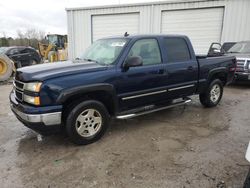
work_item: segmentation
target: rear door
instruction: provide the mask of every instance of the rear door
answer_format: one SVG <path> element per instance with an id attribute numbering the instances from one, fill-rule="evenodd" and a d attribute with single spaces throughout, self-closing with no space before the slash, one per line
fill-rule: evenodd
<path id="1" fill-rule="evenodd" d="M 194 55 L 192 56 L 193 52 L 187 42 L 185 38 L 179 37 L 165 37 L 162 42 L 163 42 L 163 51 L 165 58 L 165 64 L 167 72 L 167 78 L 164 83 L 168 86 L 168 97 L 173 98 L 185 97 L 186 96 L 191 95 L 195 92 L 198 81 L 198 64 L 196 59 Z"/>

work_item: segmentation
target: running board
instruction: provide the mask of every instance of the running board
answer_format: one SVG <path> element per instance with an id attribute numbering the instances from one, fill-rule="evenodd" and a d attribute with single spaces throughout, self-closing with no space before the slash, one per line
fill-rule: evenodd
<path id="1" fill-rule="evenodd" d="M 170 108 L 186 104 L 191 102 L 192 100 L 188 98 L 188 99 L 181 101 L 175 103 L 167 106 L 163 106 L 156 108 L 141 112 L 135 113 L 133 113 L 121 115 L 116 116 L 116 119 L 128 119 L 139 116 L 155 112 Z"/>

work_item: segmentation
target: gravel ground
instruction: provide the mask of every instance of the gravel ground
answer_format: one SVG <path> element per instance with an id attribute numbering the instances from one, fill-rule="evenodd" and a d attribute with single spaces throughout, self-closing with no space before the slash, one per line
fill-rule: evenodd
<path id="1" fill-rule="evenodd" d="M 197 97 L 192 97 L 194 101 L 190 104 L 143 116 L 129 120 L 113 121 L 106 135 L 99 141 L 93 144 L 85 146 L 76 146 L 63 136 L 57 135 L 46 137 L 38 141 L 37 134 L 22 125 L 14 116 L 9 107 L 8 95 L 11 89 L 12 85 L 0 85 L 0 175 L 0 183 L 1 187 L 100 187 L 139 187 L 146 188 L 157 187 L 184 188 L 237 187 L 241 188 L 250 166 L 244 158 L 247 145 L 250 139 L 250 86 L 231 86 L 226 88 L 221 103 L 217 107 L 208 109 L 201 107 Z"/>

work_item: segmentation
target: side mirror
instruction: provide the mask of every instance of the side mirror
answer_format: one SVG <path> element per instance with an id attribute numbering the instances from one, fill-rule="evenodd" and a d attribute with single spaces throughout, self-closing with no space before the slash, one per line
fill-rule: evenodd
<path id="1" fill-rule="evenodd" d="M 207 57 L 208 56 L 212 57 L 215 56 L 220 56 L 224 54 L 225 52 L 223 49 L 221 44 L 219 43 L 212 43 L 210 46 L 208 53 Z"/>
<path id="2" fill-rule="evenodd" d="M 127 70 L 130 68 L 128 67 L 134 67 L 141 66 L 143 65 L 143 61 L 141 57 L 139 56 L 133 56 L 131 57 L 130 57 L 126 60 L 125 61 L 123 65 L 124 69 Z"/>

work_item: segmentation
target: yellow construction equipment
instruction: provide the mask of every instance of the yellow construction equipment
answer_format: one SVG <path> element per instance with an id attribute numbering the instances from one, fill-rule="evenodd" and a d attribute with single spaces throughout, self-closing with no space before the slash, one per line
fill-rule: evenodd
<path id="1" fill-rule="evenodd" d="M 46 60 L 50 62 L 63 61 L 67 60 L 68 57 L 67 52 L 67 35 L 52 34 L 48 34 L 47 37 L 48 44 L 44 44 L 39 42 L 38 45 L 38 49 L 40 54 L 44 61 L 46 61 Z"/>
<path id="2" fill-rule="evenodd" d="M 13 71 L 17 70 L 15 68 L 14 62 L 7 56 L 3 54 L 0 54 L 0 81 L 4 81 L 9 79 L 11 76 L 13 72 Z"/>

